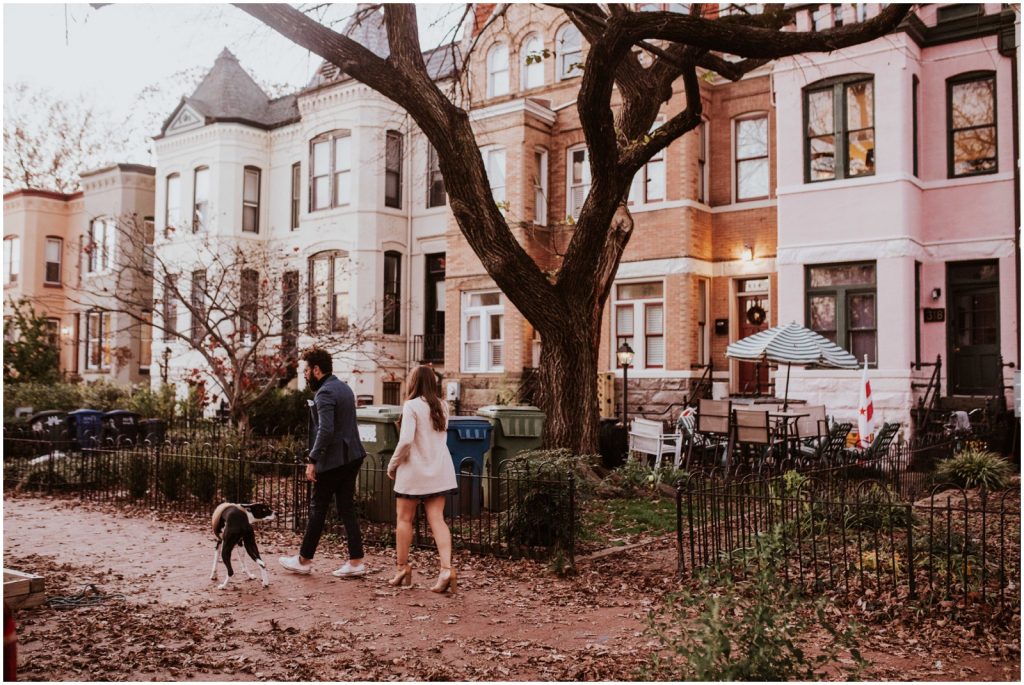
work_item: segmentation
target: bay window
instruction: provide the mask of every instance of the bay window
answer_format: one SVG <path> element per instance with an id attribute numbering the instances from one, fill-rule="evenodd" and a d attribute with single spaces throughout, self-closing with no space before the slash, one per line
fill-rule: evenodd
<path id="1" fill-rule="evenodd" d="M 4 285 L 10 285 L 15 284 L 19 281 L 21 254 L 20 256 L 20 237 L 14 236 L 9 236 L 4 238 Z"/>
<path id="2" fill-rule="evenodd" d="M 113 219 L 105 218 L 99 218 L 91 221 L 89 226 L 86 249 L 87 255 L 86 271 L 90 273 L 104 272 L 113 266 L 115 233 L 116 227 Z"/>
<path id="3" fill-rule="evenodd" d="M 315 211 L 349 204 L 351 202 L 352 160 L 351 136 L 348 130 L 337 130 L 319 136 L 311 141 L 310 182 L 310 210 Z"/>
<path id="4" fill-rule="evenodd" d="M 874 262 L 808 266 L 806 272 L 806 299 L 808 327 L 851 353 L 861 362 L 867 354 L 870 363 L 876 362 L 877 335 L 876 266 Z"/>
<path id="5" fill-rule="evenodd" d="M 427 143 L 427 208 L 442 207 L 446 205 L 447 197 L 443 175 L 441 174 L 437 152 L 433 146 Z"/>
<path id="6" fill-rule="evenodd" d="M 45 246 L 44 283 L 51 285 L 61 285 L 61 278 L 63 239 L 56 237 L 47 237 Z"/>
<path id="7" fill-rule="evenodd" d="M 194 174 L 193 199 L 193 224 L 192 229 L 194 234 L 200 230 L 207 228 L 209 219 L 209 179 L 210 173 L 209 168 L 204 166 L 195 169 Z"/>
<path id="8" fill-rule="evenodd" d="M 567 212 L 573 219 L 577 219 L 589 193 L 591 184 L 591 171 L 589 163 L 589 155 L 586 147 L 571 149 L 568 153 L 568 175 Z"/>
<path id="9" fill-rule="evenodd" d="M 384 304 L 383 319 L 383 334 L 400 334 L 401 299 L 400 295 L 401 283 L 401 253 L 394 251 L 386 251 L 384 257 L 383 300 Z"/>
<path id="10" fill-rule="evenodd" d="M 166 176 L 165 188 L 166 192 L 165 203 L 165 218 L 164 237 L 168 238 L 179 226 L 181 214 L 181 189 L 180 176 L 177 172 Z"/>
<path id="11" fill-rule="evenodd" d="M 504 211 L 506 195 L 506 152 L 504 148 L 486 148 L 483 153 L 486 169 L 493 198 L 496 204 Z"/>
<path id="12" fill-rule="evenodd" d="M 316 254 L 310 259 L 309 274 L 309 328 L 311 334 L 324 334 L 347 331 L 349 318 L 349 275 L 347 267 L 348 255 L 345 251 L 328 251 Z"/>
<path id="13" fill-rule="evenodd" d="M 875 174 L 875 146 L 873 88 L 873 78 L 867 75 L 857 74 L 827 80 L 807 87 L 804 92 L 805 130 L 804 150 L 805 154 L 805 181 L 810 182 Z"/>
<path id="14" fill-rule="evenodd" d="M 947 81 L 948 162 L 950 178 L 998 172 L 995 82 L 994 72 L 962 74 Z"/>
<path id="15" fill-rule="evenodd" d="M 385 159 L 385 206 L 401 209 L 403 137 L 400 132 L 391 130 L 386 132 Z"/>
<path id="16" fill-rule="evenodd" d="M 260 198 L 260 190 L 261 170 L 255 167 L 248 166 L 244 167 L 243 190 L 242 227 L 243 232 L 259 233 Z"/>
<path id="17" fill-rule="evenodd" d="M 534 223 L 541 226 L 547 226 L 548 179 L 548 151 L 542 148 L 537 148 L 534 152 Z"/>

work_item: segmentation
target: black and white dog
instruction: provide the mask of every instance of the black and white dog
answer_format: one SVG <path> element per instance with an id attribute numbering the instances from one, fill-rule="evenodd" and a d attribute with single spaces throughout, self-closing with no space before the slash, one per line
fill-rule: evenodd
<path id="1" fill-rule="evenodd" d="M 222 503 L 214 511 L 212 517 L 212 526 L 214 535 L 217 540 L 210 579 L 216 580 L 218 556 L 223 561 L 227 572 L 226 579 L 217 587 L 225 589 L 234 574 L 232 563 L 232 552 L 237 547 L 244 547 L 244 553 L 240 554 L 243 570 L 251 580 L 257 577 L 249 571 L 245 560 L 246 554 L 254 560 L 260 568 L 263 588 L 269 585 L 269 576 L 256 544 L 255 533 L 251 523 L 258 521 L 270 521 L 275 519 L 275 514 L 269 506 L 259 503 L 242 504 Z"/>

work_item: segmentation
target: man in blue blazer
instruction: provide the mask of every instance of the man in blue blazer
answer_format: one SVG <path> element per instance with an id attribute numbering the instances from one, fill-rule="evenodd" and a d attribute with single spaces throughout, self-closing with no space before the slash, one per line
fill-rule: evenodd
<path id="1" fill-rule="evenodd" d="M 306 382 L 316 392 L 310 408 L 310 446 L 305 479 L 314 483 L 307 528 L 298 555 L 279 558 L 281 565 L 288 570 L 300 574 L 309 574 L 312 569 L 312 561 L 322 533 L 330 503 L 334 499 L 345 529 L 350 560 L 332 574 L 338 577 L 358 577 L 366 574 L 361 533 L 354 503 L 356 481 L 365 452 L 360 440 L 356 418 L 354 393 L 348 385 L 334 376 L 331 356 L 324 349 L 312 348 L 303 354 Z"/>

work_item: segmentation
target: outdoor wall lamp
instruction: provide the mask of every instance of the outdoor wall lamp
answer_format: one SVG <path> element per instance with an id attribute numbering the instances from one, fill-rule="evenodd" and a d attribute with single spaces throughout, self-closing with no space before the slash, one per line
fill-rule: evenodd
<path id="1" fill-rule="evenodd" d="M 749 262 L 753 260 L 753 249 L 751 245 L 744 245 L 741 254 L 741 259 L 744 261 Z"/>
<path id="2" fill-rule="evenodd" d="M 628 428 L 628 369 L 632 362 L 635 354 L 633 350 L 626 341 L 618 348 L 616 353 L 619 364 L 623 371 L 623 425 Z"/>
<path id="3" fill-rule="evenodd" d="M 941 288 L 937 287 L 931 290 L 931 300 L 936 301 L 940 299 L 942 293 Z"/>

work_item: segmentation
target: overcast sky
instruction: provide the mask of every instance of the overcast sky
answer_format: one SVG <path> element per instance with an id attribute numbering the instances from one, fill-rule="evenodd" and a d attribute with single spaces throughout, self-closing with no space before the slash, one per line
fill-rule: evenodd
<path id="1" fill-rule="evenodd" d="M 237 8 L 224 4 L 113 4 L 97 10 L 86 4 L 5 4 L 3 10 L 4 82 L 26 81 L 72 98 L 82 93 L 121 119 L 142 89 L 189 67 L 209 68 L 224 47 L 229 48 L 248 72 L 261 83 L 287 83 L 297 87 L 304 85 L 320 63 L 320 58 L 293 44 Z M 420 3 L 420 27 L 425 49 L 437 44 L 445 33 L 436 26 L 439 21 L 449 25 L 456 23 L 461 11 L 449 4 Z M 338 20 L 354 11 L 354 4 L 332 6 L 331 19 Z"/>

